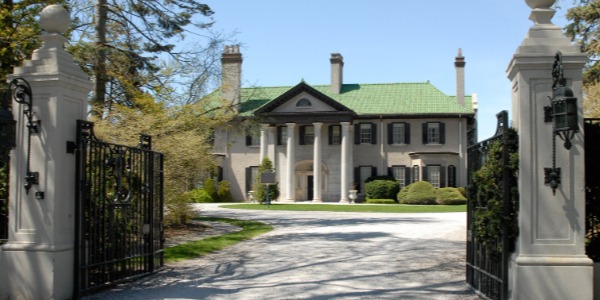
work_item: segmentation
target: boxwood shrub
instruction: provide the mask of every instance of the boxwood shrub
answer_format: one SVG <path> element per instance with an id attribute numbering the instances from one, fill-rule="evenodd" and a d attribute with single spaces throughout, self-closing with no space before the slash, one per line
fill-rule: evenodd
<path id="1" fill-rule="evenodd" d="M 467 201 L 466 197 L 462 195 L 460 191 L 456 188 L 450 187 L 442 188 L 437 189 L 436 194 L 436 203 L 443 205 L 464 205 Z"/>
<path id="2" fill-rule="evenodd" d="M 195 189 L 186 193 L 185 195 L 189 200 L 189 202 L 196 203 L 210 203 L 215 202 L 215 200 L 206 190 L 202 189 Z"/>
<path id="3" fill-rule="evenodd" d="M 396 180 L 376 180 L 365 183 L 365 190 L 367 199 L 395 199 L 395 197 L 399 191 L 399 186 Z"/>
<path id="4" fill-rule="evenodd" d="M 398 201 L 402 204 L 437 204 L 436 199 L 436 190 L 429 182 L 423 181 L 418 181 L 407 186 L 402 189 L 398 195 Z"/>

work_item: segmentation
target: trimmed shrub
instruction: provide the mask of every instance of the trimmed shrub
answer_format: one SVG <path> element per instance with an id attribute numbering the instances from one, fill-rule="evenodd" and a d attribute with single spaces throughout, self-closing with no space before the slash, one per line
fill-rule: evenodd
<path id="1" fill-rule="evenodd" d="M 367 199 L 366 202 L 368 204 L 396 204 L 397 202 L 393 199 Z"/>
<path id="2" fill-rule="evenodd" d="M 449 187 L 441 188 L 436 191 L 436 203 L 443 205 L 462 205 L 466 204 L 467 200 L 460 192 L 457 188 Z"/>
<path id="3" fill-rule="evenodd" d="M 458 187 L 456 188 L 465 198 L 467 197 L 467 193 L 465 187 Z"/>
<path id="4" fill-rule="evenodd" d="M 367 199 L 394 199 L 396 194 L 398 194 L 399 190 L 399 186 L 396 180 L 391 181 L 387 180 L 374 180 L 365 184 L 365 190 Z"/>
<path id="5" fill-rule="evenodd" d="M 220 202 L 232 202 L 232 197 L 230 189 L 230 182 L 228 181 L 220 181 L 218 184 L 217 192 L 218 198 Z"/>
<path id="6" fill-rule="evenodd" d="M 366 183 L 368 183 L 377 180 L 393 181 L 396 182 L 396 180 L 393 176 L 383 175 L 380 175 L 376 176 L 372 176 L 366 179 L 365 182 Z"/>
<path id="7" fill-rule="evenodd" d="M 437 204 L 436 199 L 436 191 L 434 187 L 428 182 L 424 181 L 419 181 L 409 185 L 402 189 L 398 196 L 398 201 L 402 204 L 419 204 L 423 205 L 432 204 Z"/>
<path id="8" fill-rule="evenodd" d="M 190 203 L 210 203 L 215 202 L 215 199 L 204 189 L 194 189 L 184 194 L 185 197 L 187 197 Z"/>
<path id="9" fill-rule="evenodd" d="M 166 226 L 170 226 L 183 225 L 188 223 L 188 221 L 194 217 L 194 211 L 190 207 L 190 200 L 189 196 L 185 193 L 166 203 L 165 204 L 165 210 L 164 223 Z"/>

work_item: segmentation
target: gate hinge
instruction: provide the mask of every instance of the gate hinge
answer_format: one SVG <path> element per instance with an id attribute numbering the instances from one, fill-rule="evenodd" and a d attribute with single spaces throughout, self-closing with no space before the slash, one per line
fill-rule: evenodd
<path id="1" fill-rule="evenodd" d="M 67 141 L 66 148 L 66 152 L 70 154 L 75 154 L 75 152 L 77 149 L 77 144 L 75 142 L 71 141 Z"/>

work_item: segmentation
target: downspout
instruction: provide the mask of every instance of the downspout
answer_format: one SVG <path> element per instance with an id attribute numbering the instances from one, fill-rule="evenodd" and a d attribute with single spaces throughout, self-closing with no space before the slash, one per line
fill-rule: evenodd
<path id="1" fill-rule="evenodd" d="M 463 167 L 464 167 L 466 171 L 466 166 L 464 158 L 465 157 L 463 153 L 463 131 L 462 120 L 462 116 L 463 115 L 459 114 L 458 119 L 459 125 L 458 130 L 459 128 L 459 163 L 460 167 L 456 168 L 457 172 L 455 180 L 457 186 L 461 186 L 463 184 L 467 184 L 462 182 L 462 173 L 464 172 Z M 457 184 L 460 182 L 462 184 Z"/>
<path id="2" fill-rule="evenodd" d="M 380 158 L 381 156 L 380 166 L 379 170 L 378 175 L 384 175 L 388 173 L 383 171 L 386 170 L 386 160 L 384 146 L 384 127 L 382 115 L 380 115 Z"/>

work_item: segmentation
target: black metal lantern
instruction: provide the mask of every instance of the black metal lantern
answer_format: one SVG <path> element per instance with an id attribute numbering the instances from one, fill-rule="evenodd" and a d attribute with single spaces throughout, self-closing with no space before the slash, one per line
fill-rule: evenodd
<path id="1" fill-rule="evenodd" d="M 556 143 L 555 139 L 558 135 L 564 142 L 564 147 L 569 151 L 572 146 L 571 140 L 579 130 L 578 121 L 578 114 L 577 99 L 571 89 L 567 87 L 562 64 L 562 55 L 560 51 L 555 54 L 555 59 L 552 71 L 553 81 L 553 94 L 551 100 L 551 106 L 544 107 L 545 115 L 545 121 L 553 123 L 552 148 L 552 168 L 544 168 L 545 174 L 545 184 L 549 184 L 552 189 L 554 194 L 561 182 L 560 176 L 561 172 L 560 168 L 556 168 Z"/>
<path id="2" fill-rule="evenodd" d="M 16 121 L 14 120 L 12 112 L 9 109 L 9 102 L 11 99 L 11 93 L 7 90 L 3 90 L 0 95 L 0 149 L 11 149 L 16 147 Z"/>
<path id="3" fill-rule="evenodd" d="M 572 145 L 570 141 L 574 136 L 575 132 L 579 131 L 577 115 L 577 98 L 573 97 L 573 93 L 571 89 L 565 86 L 565 82 L 562 82 L 557 88 L 555 86 L 552 101 L 552 107 L 553 129 L 554 134 L 559 136 L 564 142 L 564 146 L 566 149 L 570 149 Z"/>

